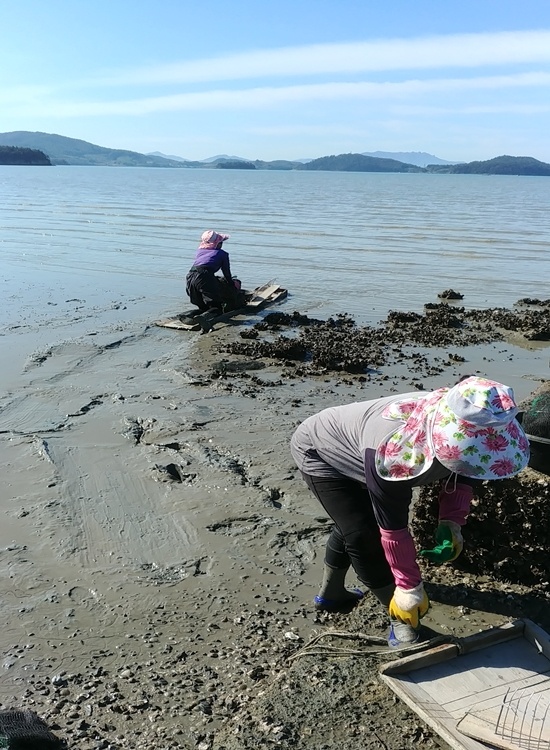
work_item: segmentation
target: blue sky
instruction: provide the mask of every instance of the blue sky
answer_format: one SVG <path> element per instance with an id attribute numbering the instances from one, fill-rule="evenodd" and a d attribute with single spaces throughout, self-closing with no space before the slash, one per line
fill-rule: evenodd
<path id="1" fill-rule="evenodd" d="M 528 155 L 550 163 L 550 0 L 463 0 L 459 3 L 442 0 L 233 0 L 1 0 L 0 13 L 2 28 L 0 51 L 0 132 L 19 130 L 42 131 L 78 138 L 103 146 L 146 152 L 158 151 L 195 160 L 226 153 L 252 159 L 295 159 L 364 151 L 426 151 L 443 159 L 468 161 L 506 154 Z"/>

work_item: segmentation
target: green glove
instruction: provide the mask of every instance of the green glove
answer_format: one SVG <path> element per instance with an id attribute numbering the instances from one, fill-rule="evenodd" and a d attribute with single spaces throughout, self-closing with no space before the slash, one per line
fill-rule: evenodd
<path id="1" fill-rule="evenodd" d="M 451 561 L 457 558 L 463 549 L 463 539 L 460 527 L 456 522 L 441 520 L 437 528 L 435 535 L 436 545 L 433 549 L 425 550 L 421 550 L 419 554 L 432 562 L 439 564 Z"/>

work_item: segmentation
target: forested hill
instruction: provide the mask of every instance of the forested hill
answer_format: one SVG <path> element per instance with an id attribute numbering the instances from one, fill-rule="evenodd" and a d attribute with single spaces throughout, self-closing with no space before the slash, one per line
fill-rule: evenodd
<path id="1" fill-rule="evenodd" d="M 143 166 L 148 167 L 179 168 L 187 166 L 194 166 L 193 162 L 180 162 L 154 156 L 149 156 L 131 151 L 106 148 L 92 144 L 82 140 L 70 138 L 54 134 L 50 134 L 39 132 L 15 131 L 0 134 L 0 145 L 26 147 L 43 151 L 54 165 L 109 166 Z"/>
<path id="2" fill-rule="evenodd" d="M 428 165 L 429 172 L 460 174 L 512 175 L 537 176 L 550 176 L 550 164 L 543 162 L 531 157 L 517 157 L 505 155 L 484 161 L 475 161 L 463 164 L 445 165 Z"/>
<path id="3" fill-rule="evenodd" d="M 319 158 L 304 164 L 298 164 L 295 168 L 301 170 L 344 171 L 361 172 L 425 172 L 426 170 L 421 167 L 386 158 L 371 157 L 360 154 L 349 153 L 347 154 L 333 155 Z"/>
<path id="4" fill-rule="evenodd" d="M 39 166 L 51 166 L 51 161 L 42 151 L 29 148 L 20 147 L 0 146 L 0 165 L 16 165 Z"/>
<path id="5" fill-rule="evenodd" d="M 429 165 L 425 168 L 391 159 L 370 157 L 360 154 L 351 153 L 319 158 L 307 163 L 296 165 L 294 169 L 307 170 L 385 172 L 420 172 L 462 174 L 508 175 L 543 176 L 550 176 L 550 164 L 538 160 L 531 157 L 500 156 L 486 161 L 477 161 L 459 164 L 441 164 Z"/>
<path id="6" fill-rule="evenodd" d="M 436 163 L 423 166 L 380 156 L 372 156 L 361 153 L 350 153 L 326 156 L 308 161 L 277 160 L 273 161 L 250 160 L 237 156 L 229 157 L 221 156 L 201 161 L 177 160 L 163 155 L 147 154 L 124 150 L 101 147 L 82 140 L 41 132 L 15 131 L 0 133 L 0 147 L 11 147 L 8 157 L 4 148 L 0 153 L 0 164 L 15 163 L 5 160 L 18 151 L 34 152 L 32 160 L 17 163 L 91 166 L 104 166 L 221 169 L 330 171 L 396 173 L 435 173 L 500 175 L 550 176 L 550 164 L 538 160 L 532 157 L 499 156 L 489 160 L 464 163 Z"/>

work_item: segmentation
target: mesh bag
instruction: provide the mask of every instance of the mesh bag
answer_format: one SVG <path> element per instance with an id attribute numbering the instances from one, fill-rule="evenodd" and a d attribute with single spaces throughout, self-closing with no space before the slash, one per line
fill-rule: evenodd
<path id="1" fill-rule="evenodd" d="M 522 425 L 529 439 L 531 451 L 529 466 L 538 471 L 550 475 L 550 389 L 546 387 L 535 394 L 523 414 Z"/>
<path id="2" fill-rule="evenodd" d="M 6 709 L 0 711 L 0 748 L 8 750 L 62 750 L 66 747 L 65 743 L 54 735 L 43 720 L 36 714 L 30 710 Z"/>

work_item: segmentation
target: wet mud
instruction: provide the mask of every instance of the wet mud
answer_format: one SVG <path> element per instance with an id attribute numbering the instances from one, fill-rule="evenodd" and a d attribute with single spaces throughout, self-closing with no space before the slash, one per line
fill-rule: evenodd
<path id="1" fill-rule="evenodd" d="M 388 624 L 379 604 L 366 596 L 352 612 L 326 615 L 313 608 L 330 523 L 300 478 L 287 449 L 295 425 L 324 406 L 448 384 L 471 372 L 485 372 L 506 382 L 512 371 L 526 399 L 545 379 L 525 372 L 523 353 L 549 339 L 549 301 L 521 300 L 509 310 L 468 311 L 460 299 L 441 293 L 446 302 L 426 304 L 424 313 L 390 312 L 378 327 L 360 327 L 345 314 L 326 321 L 276 311 L 191 336 L 146 326 L 143 332 L 95 331 L 93 345 L 86 339 L 49 347 L 29 360 L 18 391 L 0 400 L 0 440 L 5 469 L 4 523 L 0 538 L 2 657 L 1 705 L 35 710 L 70 747 L 89 750 L 296 748 L 300 750 L 402 750 L 419 747 L 444 749 L 448 746 L 380 682 L 377 668 L 392 655 L 378 646 L 359 655 L 338 633 L 366 634 L 383 640 Z M 550 631 L 548 547 L 549 475 L 529 468 L 517 478 L 482 485 L 465 532 L 465 552 L 455 563 L 436 568 L 422 562 L 432 607 L 424 621 L 425 635 L 466 635 L 524 616 Z M 416 499 L 412 526 L 418 547 L 431 544 L 436 522 L 432 495 L 428 489 Z M 344 653 L 301 653 L 316 634 L 333 632 Z"/>

